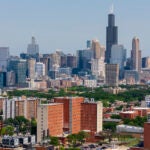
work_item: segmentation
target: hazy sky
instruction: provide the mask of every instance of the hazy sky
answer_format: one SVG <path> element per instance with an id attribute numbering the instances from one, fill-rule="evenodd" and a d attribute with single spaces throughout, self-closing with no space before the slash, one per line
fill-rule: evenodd
<path id="1" fill-rule="evenodd" d="M 75 50 L 85 48 L 86 46 L 86 40 L 98 38 L 101 44 L 105 45 L 106 39 L 106 34 L 107 17 L 110 7 L 113 2 L 114 6 L 114 10 L 116 17 L 116 24 L 119 28 L 119 44 L 123 44 L 128 51 L 128 55 L 130 52 L 132 39 L 135 35 L 140 38 L 140 45 L 143 55 L 143 56 L 150 55 L 150 0 L 0 0 L 0 46 L 10 46 L 10 54 L 18 54 L 22 52 L 26 52 L 27 44 L 30 43 L 31 37 L 33 35 L 35 36 L 37 41 L 39 44 L 41 53 L 49 53 L 53 52 L 57 49 L 60 49 L 67 53 L 68 52 L 75 53 Z"/>

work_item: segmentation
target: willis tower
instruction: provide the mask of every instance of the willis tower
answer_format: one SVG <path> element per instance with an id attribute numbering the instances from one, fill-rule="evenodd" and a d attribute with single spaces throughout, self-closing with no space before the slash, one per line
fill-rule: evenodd
<path id="1" fill-rule="evenodd" d="M 111 53 L 111 49 L 112 45 L 117 44 L 118 44 L 118 28 L 119 27 L 115 26 L 115 16 L 113 12 L 113 7 L 109 15 L 108 16 L 108 26 L 106 28 L 106 48 L 105 57 L 105 61 L 106 63 L 110 63 Z"/>

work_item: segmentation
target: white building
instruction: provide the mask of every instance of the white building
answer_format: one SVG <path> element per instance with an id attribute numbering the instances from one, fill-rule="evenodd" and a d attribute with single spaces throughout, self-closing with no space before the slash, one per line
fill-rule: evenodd
<path id="1" fill-rule="evenodd" d="M 28 44 L 27 50 L 27 54 L 32 55 L 40 54 L 39 53 L 39 45 L 37 44 L 36 43 L 35 37 L 32 37 L 31 42 L 31 44 Z"/>
<path id="2" fill-rule="evenodd" d="M 146 107 L 150 107 L 150 95 L 146 95 L 148 96 L 145 96 L 145 99 Z"/>
<path id="3" fill-rule="evenodd" d="M 37 115 L 36 106 L 37 102 L 38 104 L 39 99 L 31 97 L 27 98 L 23 96 L 21 97 L 14 97 L 11 99 L 7 99 L 9 98 L 2 99 L 3 101 L 2 105 L 3 113 L 3 118 L 4 120 L 10 118 L 15 118 L 17 116 L 23 116 L 28 119 L 30 119 L 34 117 L 35 119 Z"/>
<path id="4" fill-rule="evenodd" d="M 103 58 L 97 59 L 92 59 L 91 62 L 91 67 L 92 75 L 94 75 L 98 78 L 99 77 L 100 78 L 104 78 L 105 76 L 105 69 L 104 56 Z"/>
<path id="5" fill-rule="evenodd" d="M 45 76 L 45 64 L 40 62 L 37 62 L 35 65 L 35 67 L 36 77 L 40 77 Z"/>
<path id="6" fill-rule="evenodd" d="M 145 130 L 141 127 L 132 126 L 121 124 L 123 125 L 119 125 L 115 128 L 117 128 L 117 133 L 123 132 L 124 133 L 143 133 L 144 131 Z"/>
<path id="7" fill-rule="evenodd" d="M 3 70 L 1 71 L 6 71 L 8 63 L 9 53 L 9 47 L 0 47 L 0 71 Z"/>
<path id="8" fill-rule="evenodd" d="M 89 87 L 93 88 L 97 87 L 97 80 L 93 79 L 85 79 L 84 81 L 84 85 L 85 87 Z"/>
<path id="9" fill-rule="evenodd" d="M 9 100 L 10 99 L 5 99 L 7 100 L 3 101 L 3 118 L 4 120 L 8 118 L 14 118 L 15 116 L 15 99 Z"/>

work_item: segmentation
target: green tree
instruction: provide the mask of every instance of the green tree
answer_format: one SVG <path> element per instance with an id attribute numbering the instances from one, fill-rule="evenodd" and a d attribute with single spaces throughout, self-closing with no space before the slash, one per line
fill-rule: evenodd
<path id="1" fill-rule="evenodd" d="M 0 132 L 0 135 L 6 135 L 6 129 L 7 128 L 3 127 Z"/>
<path id="2" fill-rule="evenodd" d="M 75 145 L 77 141 L 77 134 L 71 134 L 67 136 L 67 138 L 70 144 L 71 142 L 72 146 L 76 146 Z"/>
<path id="3" fill-rule="evenodd" d="M 35 119 L 33 117 L 31 120 L 31 133 L 32 135 L 36 135 L 37 133 L 37 123 Z"/>
<path id="4" fill-rule="evenodd" d="M 31 121 L 27 120 L 24 116 L 18 116 L 13 119 L 13 118 L 6 119 L 4 122 L 4 124 L 10 125 L 16 127 L 17 128 L 17 132 L 20 132 L 25 134 L 26 132 L 30 131 L 30 125 L 31 127 L 30 122 Z"/>
<path id="5" fill-rule="evenodd" d="M 85 139 L 90 135 L 88 133 L 84 131 L 80 131 L 77 135 L 77 140 L 82 143 L 84 140 Z"/>
<path id="6" fill-rule="evenodd" d="M 112 130 L 110 131 L 115 132 L 117 124 L 118 123 L 112 122 L 104 122 L 103 124 L 103 128 L 106 130 Z"/>
<path id="7" fill-rule="evenodd" d="M 121 116 L 116 114 L 112 114 L 111 117 L 113 119 L 121 119 Z"/>
<path id="8" fill-rule="evenodd" d="M 59 144 L 59 140 L 58 137 L 50 137 L 50 144 L 54 146 L 59 146 L 60 142 Z"/>
<path id="9" fill-rule="evenodd" d="M 1 135 L 8 135 L 12 136 L 14 133 L 14 127 L 9 125 L 6 126 L 1 129 Z"/>

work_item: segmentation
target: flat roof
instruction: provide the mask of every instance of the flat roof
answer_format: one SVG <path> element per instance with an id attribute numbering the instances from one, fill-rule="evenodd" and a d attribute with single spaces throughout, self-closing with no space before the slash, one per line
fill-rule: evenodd
<path id="1" fill-rule="evenodd" d="M 55 100 L 55 98 L 62 99 L 68 99 L 81 98 L 85 98 L 83 97 L 76 96 L 72 97 L 66 97 L 68 96 L 64 97 L 54 97 Z"/>
<path id="2" fill-rule="evenodd" d="M 150 108 L 146 107 L 135 107 L 132 109 L 138 109 L 136 110 L 140 109 L 144 110 L 147 109 L 145 110 L 149 109 L 150 109 Z"/>
<path id="3" fill-rule="evenodd" d="M 0 96 L 0 98 L 8 98 L 6 97 Z"/>
<path id="4" fill-rule="evenodd" d="M 50 103 L 46 104 L 39 104 L 39 106 L 50 106 L 64 104 L 62 103 Z"/>
<path id="5" fill-rule="evenodd" d="M 135 113 L 135 111 L 123 111 L 125 112 L 120 112 L 126 114 L 130 113 L 131 114 Z"/>

